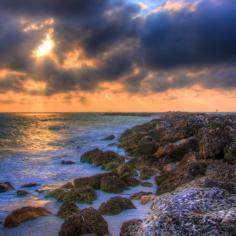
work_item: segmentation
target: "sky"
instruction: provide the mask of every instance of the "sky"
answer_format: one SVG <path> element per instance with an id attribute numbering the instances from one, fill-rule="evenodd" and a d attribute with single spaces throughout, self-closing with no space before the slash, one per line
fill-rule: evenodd
<path id="1" fill-rule="evenodd" d="M 172 111 L 236 111 L 236 7 L 235 0 L 88 0 L 42 0 L 38 1 L 28 0 L 5 0 L 0 2 L 0 112 L 109 112 L 118 111 L 122 112 L 141 111 L 153 112 Z"/>

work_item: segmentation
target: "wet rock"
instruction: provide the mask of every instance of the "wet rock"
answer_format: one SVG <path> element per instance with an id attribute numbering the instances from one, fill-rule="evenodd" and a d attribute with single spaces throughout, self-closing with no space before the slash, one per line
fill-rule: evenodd
<path id="1" fill-rule="evenodd" d="M 74 185 L 70 182 L 67 183 L 61 186 L 63 187 L 60 188 L 69 189 L 73 189 L 74 187 Z"/>
<path id="2" fill-rule="evenodd" d="M 140 179 L 144 180 L 148 179 L 156 174 L 157 174 L 158 170 L 155 169 L 147 166 L 145 166 L 141 168 L 140 171 Z"/>
<path id="3" fill-rule="evenodd" d="M 101 190 L 105 191 L 103 192 L 116 193 L 121 193 L 126 187 L 126 186 L 125 182 L 120 179 L 116 176 L 106 176 L 108 177 L 103 177 L 101 180 L 101 184 L 100 186 Z"/>
<path id="4" fill-rule="evenodd" d="M 151 136 L 145 136 L 139 140 L 136 150 L 136 153 L 140 155 L 151 154 L 155 153 L 159 146 L 159 142 L 158 144 Z"/>
<path id="5" fill-rule="evenodd" d="M 145 205 L 151 201 L 154 201 L 156 197 L 155 195 L 151 194 L 147 195 L 143 195 L 140 200 L 141 204 L 144 205 Z"/>
<path id="6" fill-rule="evenodd" d="M 189 138 L 180 140 L 174 143 L 170 143 L 164 146 L 161 146 L 154 155 L 155 155 L 156 158 L 160 158 L 167 157 L 165 158 L 167 162 L 171 162 L 171 160 L 177 161 L 181 160 L 184 156 L 186 154 L 189 152 L 194 151 L 198 149 L 198 145 L 197 140 L 195 137 L 191 137 Z"/>
<path id="7" fill-rule="evenodd" d="M 10 182 L 3 182 L 5 183 L 0 183 L 0 193 L 5 192 L 7 192 L 13 190 L 14 188 Z"/>
<path id="8" fill-rule="evenodd" d="M 94 233 L 98 235 L 98 236 L 102 236 L 106 234 L 109 234 L 108 228 L 108 224 L 98 211 L 93 208 L 85 208 L 78 213 L 73 215 L 66 219 L 64 223 L 62 225 L 59 234 L 59 236 L 77 236 L 83 234 L 87 234 Z"/>
<path id="9" fill-rule="evenodd" d="M 125 210 L 129 209 L 133 209 L 136 208 L 133 204 L 131 200 L 129 199 L 118 196 L 112 198 L 106 202 L 102 203 L 99 208 L 99 212 L 104 215 L 115 215 L 120 213 Z"/>
<path id="10" fill-rule="evenodd" d="M 120 156 L 114 152 L 112 151 L 108 151 L 104 152 L 98 149 L 93 149 L 93 150 L 86 152 L 81 156 L 81 162 L 83 163 L 87 163 L 94 164 L 98 166 L 103 166 L 111 162 L 120 163 L 120 164 L 124 162 L 124 158 Z"/>
<path id="11" fill-rule="evenodd" d="M 52 191 L 47 194 L 51 197 L 53 197 L 60 201 L 67 202 L 81 202 L 92 203 L 95 199 L 96 201 L 97 196 L 95 191 L 92 187 L 88 186 L 82 186 L 79 188 L 68 189 L 64 188 L 59 188 Z"/>
<path id="12" fill-rule="evenodd" d="M 18 197 L 23 197 L 30 194 L 30 193 L 24 190 L 18 190 L 17 193 L 16 193 Z"/>
<path id="13" fill-rule="evenodd" d="M 39 207 L 23 207 L 23 208 L 15 210 L 5 219 L 4 226 L 8 228 L 15 227 L 24 222 L 30 220 L 35 219 L 41 216 L 46 216 L 50 214 L 50 213 L 47 209 Z"/>
<path id="14" fill-rule="evenodd" d="M 61 164 L 66 165 L 70 165 L 77 164 L 73 161 L 70 161 L 62 160 Z"/>
<path id="15" fill-rule="evenodd" d="M 142 191 L 137 193 L 132 194 L 130 198 L 133 200 L 140 200 L 142 196 L 145 196 L 152 195 L 152 192 L 146 192 Z"/>
<path id="16" fill-rule="evenodd" d="M 28 188 L 40 186 L 40 184 L 32 182 L 33 183 L 28 183 L 21 186 L 23 188 Z"/>
<path id="17" fill-rule="evenodd" d="M 121 229 L 120 236 L 137 236 L 137 233 L 138 229 L 142 222 L 142 220 L 136 219 L 132 219 L 134 220 L 130 220 L 123 223 Z"/>
<path id="18" fill-rule="evenodd" d="M 235 221 L 235 210 L 234 206 L 236 202 L 235 195 L 230 195 L 228 192 L 218 188 L 187 188 L 174 193 L 165 194 L 158 197 L 152 206 L 151 211 L 142 224 L 139 229 L 137 235 L 143 236 L 148 235 L 234 235 L 236 232 L 236 225 L 231 223 Z"/>
<path id="19" fill-rule="evenodd" d="M 74 184 L 76 188 L 79 188 L 83 186 L 87 186 L 87 185 L 95 189 L 100 189 L 101 179 L 104 177 L 110 176 L 112 174 L 108 173 L 104 173 L 102 174 L 98 174 L 93 176 L 85 177 L 81 177 L 74 180 Z"/>
<path id="20" fill-rule="evenodd" d="M 140 185 L 141 181 L 136 178 L 132 177 L 128 177 L 124 179 L 121 180 L 128 186 L 134 187 Z"/>
<path id="21" fill-rule="evenodd" d="M 58 212 L 57 215 L 62 218 L 68 218 L 70 216 L 79 212 L 79 208 L 77 206 L 74 202 L 64 202 L 60 207 Z"/>
<path id="22" fill-rule="evenodd" d="M 106 141 L 110 141 L 116 138 L 115 137 L 114 135 L 109 135 L 103 139 L 101 140 Z"/>

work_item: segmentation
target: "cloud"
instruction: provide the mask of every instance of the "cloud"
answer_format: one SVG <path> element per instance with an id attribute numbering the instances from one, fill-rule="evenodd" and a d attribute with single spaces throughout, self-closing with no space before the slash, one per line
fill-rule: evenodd
<path id="1" fill-rule="evenodd" d="M 70 0 L 66 1 L 48 0 L 37 1 L 25 0 L 9 0 L 0 2 L 0 70 L 5 69 L 19 73 L 15 74 L 10 73 L 0 80 L 0 92 L 11 91 L 49 96 L 59 93 L 85 91 L 92 92 L 104 89 L 100 85 L 104 82 L 121 82 L 123 91 L 130 94 L 141 93 L 158 93 L 173 89 L 185 88 L 197 85 L 208 88 L 229 90 L 236 87 L 236 72 L 234 68 L 236 63 L 236 33 L 235 29 L 236 15 L 236 6 L 233 0 L 168 0 L 145 15 L 140 14 L 143 9 L 138 2 L 117 0 Z M 52 56 L 43 58 L 38 62 L 32 56 L 32 52 L 40 43 L 49 29 L 53 31 L 53 38 L 55 42 L 55 48 Z M 80 49 L 83 51 L 83 58 L 79 57 L 75 59 L 80 66 L 63 66 L 70 53 Z M 46 83 L 43 90 L 26 90 L 25 83 L 29 79 L 38 83 Z M 146 6 L 149 1 L 145 1 Z"/>

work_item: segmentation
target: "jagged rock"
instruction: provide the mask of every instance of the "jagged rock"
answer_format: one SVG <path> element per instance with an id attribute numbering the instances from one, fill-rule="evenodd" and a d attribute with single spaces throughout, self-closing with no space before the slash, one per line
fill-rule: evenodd
<path id="1" fill-rule="evenodd" d="M 24 222 L 30 220 L 35 219 L 41 216 L 46 216 L 50 214 L 50 213 L 47 209 L 40 207 L 23 207 L 23 208 L 15 210 L 6 218 L 4 223 L 4 227 L 10 228 L 11 227 L 15 227 Z"/>
<path id="2" fill-rule="evenodd" d="M 236 223 L 235 225 L 236 213 L 235 208 L 236 200 L 235 195 L 231 195 L 225 190 L 217 188 L 188 188 L 178 192 L 165 194 L 158 197 L 154 203 L 149 214 L 139 228 L 137 235 L 141 236 L 152 235 L 227 235 L 234 235 L 236 232 Z"/>
<path id="3" fill-rule="evenodd" d="M 125 198 L 118 196 L 110 199 L 106 202 L 102 203 L 99 208 L 99 212 L 104 215 L 113 215 L 121 213 L 122 211 L 127 209 L 131 209 L 135 208 L 135 207 L 130 199 Z"/>
<path id="4" fill-rule="evenodd" d="M 134 220 L 130 220 L 123 223 L 121 229 L 120 236 L 137 236 L 137 231 L 142 222 L 142 220 L 136 219 L 132 219 Z"/>
<path id="5" fill-rule="evenodd" d="M 70 216 L 79 212 L 79 208 L 77 206 L 74 202 L 64 202 L 60 207 L 58 212 L 57 215 L 62 218 L 68 218 Z"/>
<path id="6" fill-rule="evenodd" d="M 155 153 L 155 152 L 158 148 L 159 147 L 159 143 L 158 143 L 150 136 L 145 136 L 139 140 L 136 150 L 137 154 L 141 155 L 150 154 L 148 155 Z"/>
<path id="7" fill-rule="evenodd" d="M 195 137 L 191 137 L 189 138 L 180 140 L 174 143 L 170 143 L 164 146 L 161 146 L 154 155 L 155 157 L 159 159 L 165 157 L 165 158 L 167 162 L 171 162 L 171 160 L 177 161 L 181 160 L 184 156 L 186 154 L 189 152 L 194 151 L 198 149 L 198 145 L 197 140 Z"/>
<path id="8" fill-rule="evenodd" d="M 5 192 L 7 192 L 13 190 L 14 188 L 10 182 L 3 182 L 5 183 L 0 183 L 0 193 Z"/>
<path id="9" fill-rule="evenodd" d="M 30 193 L 24 190 L 18 190 L 17 193 L 16 193 L 18 197 L 22 197 L 30 194 Z"/>
<path id="10" fill-rule="evenodd" d="M 108 228 L 108 224 L 98 211 L 93 208 L 85 208 L 78 213 L 68 217 L 62 225 L 59 234 L 59 236 L 78 236 L 78 235 L 94 233 L 98 235 L 98 236 L 102 236 L 106 234 L 109 234 Z"/>
<path id="11" fill-rule="evenodd" d="M 105 191 L 103 192 L 116 193 L 120 193 L 124 190 L 126 186 L 125 182 L 120 179 L 116 176 L 106 176 L 108 177 L 103 177 L 101 180 L 101 184 L 100 186 L 101 190 Z"/>

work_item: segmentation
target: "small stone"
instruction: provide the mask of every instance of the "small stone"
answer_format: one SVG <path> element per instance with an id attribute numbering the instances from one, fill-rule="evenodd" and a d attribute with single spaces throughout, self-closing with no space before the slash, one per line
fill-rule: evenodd
<path id="1" fill-rule="evenodd" d="M 28 183 L 21 186 L 23 188 L 28 188 L 40 186 L 40 184 L 32 182 L 33 183 Z"/>
<path id="2" fill-rule="evenodd" d="M 18 189 L 17 194 L 18 197 L 22 197 L 30 194 L 30 193 L 24 190 L 19 190 Z"/>
<path id="3" fill-rule="evenodd" d="M 142 205 L 145 205 L 151 201 L 154 201 L 156 197 L 155 195 L 145 195 L 141 197 L 140 201 Z"/>
<path id="4" fill-rule="evenodd" d="M 5 183 L 0 183 L 0 193 L 7 192 L 13 190 L 14 188 L 10 182 L 3 182 Z"/>
<path id="5" fill-rule="evenodd" d="M 61 164 L 66 165 L 70 165 L 77 164 L 73 161 L 68 161 L 62 160 Z"/>

